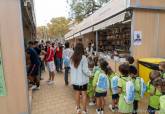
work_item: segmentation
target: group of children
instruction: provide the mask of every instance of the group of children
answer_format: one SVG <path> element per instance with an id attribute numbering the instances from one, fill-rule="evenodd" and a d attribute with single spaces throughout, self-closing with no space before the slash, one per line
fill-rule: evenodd
<path id="1" fill-rule="evenodd" d="M 91 106 L 96 104 L 97 107 L 96 112 L 98 114 L 104 114 L 105 101 L 105 97 L 107 96 L 108 91 L 109 91 L 112 101 L 108 108 L 110 108 L 112 112 L 119 112 L 122 114 L 136 114 L 141 111 L 145 112 L 148 111 L 149 114 L 154 114 L 158 112 L 161 114 L 165 114 L 165 66 L 165 62 L 161 62 L 159 65 L 159 71 L 157 70 L 152 71 L 149 76 L 150 80 L 147 85 L 145 84 L 143 79 L 142 78 L 138 76 L 138 72 L 137 68 L 133 65 L 134 61 L 134 58 L 130 56 L 127 58 L 127 62 L 124 63 L 119 66 L 119 73 L 114 72 L 111 68 L 109 64 L 105 59 L 95 56 L 93 57 L 88 57 L 88 66 L 91 71 L 92 71 L 92 75 L 89 80 L 87 93 L 89 98 L 89 105 Z M 150 93 L 149 94 L 149 97 L 148 108 L 146 111 L 138 109 L 138 104 L 139 102 L 143 97 L 146 92 Z"/>

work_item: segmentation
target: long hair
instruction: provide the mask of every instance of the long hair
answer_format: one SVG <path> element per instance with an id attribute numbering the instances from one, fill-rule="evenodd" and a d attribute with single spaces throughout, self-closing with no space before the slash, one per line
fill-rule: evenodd
<path id="1" fill-rule="evenodd" d="M 84 47 L 82 43 L 77 43 L 74 49 L 74 52 L 71 58 L 71 62 L 73 63 L 75 68 L 78 68 L 79 65 L 83 55 L 84 55 Z"/>

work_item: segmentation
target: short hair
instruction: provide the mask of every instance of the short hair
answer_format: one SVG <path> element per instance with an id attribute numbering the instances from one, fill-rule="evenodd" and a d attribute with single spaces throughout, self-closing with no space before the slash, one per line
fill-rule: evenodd
<path id="1" fill-rule="evenodd" d="M 30 45 L 34 45 L 34 42 L 33 41 L 29 41 L 28 44 Z"/>
<path id="2" fill-rule="evenodd" d="M 160 77 L 161 75 L 159 71 L 155 70 L 154 70 L 150 72 L 149 77 L 151 81 L 155 80 L 155 79 Z"/>
<path id="3" fill-rule="evenodd" d="M 65 42 L 65 48 L 69 48 L 70 45 L 69 42 Z"/>
<path id="4" fill-rule="evenodd" d="M 165 61 L 161 62 L 160 61 L 159 66 L 160 66 L 164 69 L 162 70 L 165 70 Z"/>
<path id="5" fill-rule="evenodd" d="M 137 75 L 138 72 L 136 67 L 131 65 L 129 68 L 129 73 L 132 74 Z"/>
<path id="6" fill-rule="evenodd" d="M 38 44 L 39 42 L 38 41 L 34 41 L 34 45 Z"/>
<path id="7" fill-rule="evenodd" d="M 119 66 L 119 70 L 122 75 L 127 76 L 128 76 L 129 72 L 129 66 L 130 68 L 129 64 L 123 63 L 125 64 L 122 64 Z"/>
<path id="8" fill-rule="evenodd" d="M 134 62 L 135 61 L 133 56 L 129 56 L 125 59 L 130 63 L 128 64 L 133 64 Z"/>
<path id="9" fill-rule="evenodd" d="M 51 44 L 51 42 L 50 41 L 46 41 L 46 44 Z"/>

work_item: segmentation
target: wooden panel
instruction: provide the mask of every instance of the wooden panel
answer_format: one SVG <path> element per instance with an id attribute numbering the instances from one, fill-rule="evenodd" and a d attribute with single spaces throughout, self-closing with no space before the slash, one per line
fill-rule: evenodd
<path id="1" fill-rule="evenodd" d="M 134 57 L 137 59 L 141 58 L 150 57 L 165 57 L 165 50 L 164 52 L 165 46 L 165 31 L 164 33 L 165 25 L 164 21 L 165 19 L 165 11 L 158 11 L 140 10 L 135 10 L 134 13 L 135 16 L 134 17 L 135 20 L 134 21 L 133 30 L 136 31 L 142 31 L 142 45 L 140 46 L 133 46 L 133 44 L 132 43 L 133 50 L 132 52 Z"/>
<path id="2" fill-rule="evenodd" d="M 132 46 L 132 50 L 133 48 L 132 53 L 133 55 L 136 59 L 148 57 L 158 57 L 157 54 L 157 43 L 156 43 L 158 39 L 158 32 L 157 34 L 158 30 L 157 28 L 158 24 L 158 16 L 156 11 L 136 10 L 134 12 L 134 18 L 133 16 L 134 21 L 133 30 L 136 31 L 142 31 L 142 45 L 138 46 L 133 46 L 133 43 Z"/>
<path id="3" fill-rule="evenodd" d="M 155 7 L 160 8 L 164 8 L 165 10 L 165 1 L 163 0 L 131 0 L 131 6 L 137 6 L 138 7 L 139 6 L 146 7 L 150 8 L 148 7 L 153 8 L 157 8 Z"/>
<path id="4" fill-rule="evenodd" d="M 24 48 L 22 22 L 20 4 L 20 0 L 1 0 L 0 7 L 0 39 L 2 50 L 4 69 L 5 80 L 7 89 L 7 96 L 3 97 L 0 97 L 0 105 L 1 109 L 0 113 L 3 114 L 18 114 L 22 113 L 27 114 L 28 112 L 28 97 L 26 74 L 25 69 L 26 69 L 25 65 Z"/>
<path id="5" fill-rule="evenodd" d="M 160 25 L 159 23 L 159 38 L 158 43 L 159 41 L 158 46 L 158 56 L 161 57 L 165 58 L 165 12 L 160 12 L 159 21 Z"/>

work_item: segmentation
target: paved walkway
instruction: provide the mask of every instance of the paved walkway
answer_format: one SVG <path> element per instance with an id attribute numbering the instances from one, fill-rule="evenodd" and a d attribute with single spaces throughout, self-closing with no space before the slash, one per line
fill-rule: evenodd
<path id="1" fill-rule="evenodd" d="M 46 81 L 48 78 L 48 73 L 43 73 L 45 80 L 44 79 L 41 83 L 41 89 L 33 92 L 32 107 L 32 114 L 76 114 L 75 111 L 75 105 L 74 94 L 73 90 L 71 86 L 65 86 L 63 78 L 63 74 L 56 74 L 56 76 L 55 80 L 56 80 L 54 85 L 48 85 L 46 82 Z M 109 97 L 107 97 L 107 104 L 105 110 L 106 110 L 105 114 L 117 114 L 119 113 L 114 113 L 110 112 L 108 108 L 108 104 L 110 103 Z M 94 106 L 92 107 L 88 107 L 89 113 L 90 114 L 96 114 L 95 109 L 96 107 Z M 142 106 L 143 108 L 143 105 L 139 105 Z M 143 112 L 142 114 L 144 114 Z"/>

